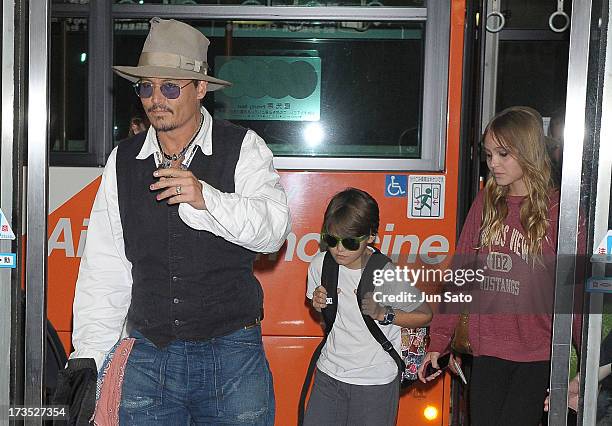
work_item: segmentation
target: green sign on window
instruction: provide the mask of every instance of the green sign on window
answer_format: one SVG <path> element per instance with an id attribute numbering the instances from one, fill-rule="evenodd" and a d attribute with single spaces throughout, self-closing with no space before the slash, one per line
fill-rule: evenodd
<path id="1" fill-rule="evenodd" d="M 231 87 L 215 92 L 215 116 L 222 119 L 237 120 L 320 121 L 320 111 L 321 59 L 317 57 L 253 56 L 217 56 L 215 60 L 217 77 L 234 83 Z"/>

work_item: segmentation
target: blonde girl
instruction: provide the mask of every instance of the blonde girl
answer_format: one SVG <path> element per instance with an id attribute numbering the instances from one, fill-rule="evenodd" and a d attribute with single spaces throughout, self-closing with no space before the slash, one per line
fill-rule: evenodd
<path id="1" fill-rule="evenodd" d="M 552 310 L 554 287 L 559 195 L 551 180 L 551 165 L 546 149 L 541 115 L 531 108 L 519 106 L 503 110 L 490 121 L 484 133 L 484 148 L 489 174 L 484 188 L 477 196 L 470 210 L 459 239 L 454 258 L 454 267 L 480 269 L 483 278 L 462 291 L 471 291 L 475 301 L 469 307 L 469 338 L 473 356 L 472 373 L 469 379 L 471 426 L 505 425 L 536 426 L 540 423 L 549 377 L 549 366 L 552 329 Z M 431 341 L 429 350 L 419 374 L 422 381 L 434 380 L 440 373 L 424 378 L 424 368 L 430 363 L 436 368 L 439 356 L 450 351 L 450 345 L 459 317 L 459 308 L 447 305 L 440 309 L 448 314 L 435 316 L 430 329 Z"/>

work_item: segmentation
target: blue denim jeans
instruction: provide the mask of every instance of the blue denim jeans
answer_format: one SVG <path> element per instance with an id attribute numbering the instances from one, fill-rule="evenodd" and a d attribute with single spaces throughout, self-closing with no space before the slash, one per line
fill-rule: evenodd
<path id="1" fill-rule="evenodd" d="M 205 341 L 174 341 L 161 350 L 138 332 L 131 332 L 136 340 L 126 366 L 121 398 L 120 425 L 162 425 L 166 426 L 203 425 L 253 425 L 270 426 L 274 424 L 275 405 L 272 378 L 263 348 L 260 325 L 240 330 L 228 335 Z"/>

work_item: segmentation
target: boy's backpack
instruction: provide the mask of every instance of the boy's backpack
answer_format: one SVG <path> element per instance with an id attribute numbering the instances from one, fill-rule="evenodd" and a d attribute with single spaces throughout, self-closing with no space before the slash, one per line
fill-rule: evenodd
<path id="1" fill-rule="evenodd" d="M 392 358 L 396 362 L 400 376 L 400 386 L 404 388 L 409 386 L 417 380 L 417 370 L 424 358 L 428 341 L 427 329 L 423 327 L 414 329 L 402 328 L 401 333 L 401 355 L 397 352 L 373 319 L 367 315 L 362 315 L 367 328 L 375 339 Z M 301 392 L 298 409 L 298 424 L 303 425 L 305 402 L 319 355 L 326 342 L 327 338 L 333 327 L 337 311 L 338 296 L 337 291 L 339 266 L 328 251 L 324 257 L 321 280 L 323 286 L 327 292 L 327 297 L 333 302 L 321 310 L 325 323 L 324 337 L 313 353 Z M 361 276 L 357 291 L 358 306 L 361 307 L 362 296 L 374 290 L 373 275 L 375 270 L 383 269 L 391 260 L 376 249 L 371 255 Z"/>

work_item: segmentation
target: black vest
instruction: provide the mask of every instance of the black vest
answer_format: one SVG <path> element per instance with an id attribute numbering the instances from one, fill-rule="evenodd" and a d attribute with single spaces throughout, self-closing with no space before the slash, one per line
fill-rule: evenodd
<path id="1" fill-rule="evenodd" d="M 127 259 L 132 263 L 132 299 L 128 314 L 128 326 L 136 329 L 161 348 L 174 340 L 204 340 L 230 333 L 262 317 L 263 295 L 262 288 L 253 274 L 255 253 L 207 232 L 191 229 L 179 218 L 178 205 L 169 206 L 165 200 L 158 202 L 148 186 L 155 181 L 153 173 L 156 169 L 153 155 L 144 160 L 135 159 L 144 144 L 146 131 L 119 144 L 116 165 L 119 207 Z M 189 168 L 197 178 L 224 192 L 234 193 L 234 175 L 246 129 L 225 121 L 213 120 L 213 154 L 206 156 L 198 148 Z"/>

